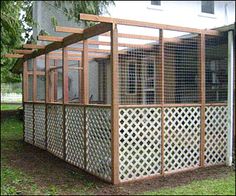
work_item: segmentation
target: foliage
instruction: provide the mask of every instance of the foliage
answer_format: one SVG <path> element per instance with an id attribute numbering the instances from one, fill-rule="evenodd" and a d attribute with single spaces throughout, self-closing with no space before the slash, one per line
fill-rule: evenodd
<path id="1" fill-rule="evenodd" d="M 7 53 L 12 53 L 12 49 L 16 49 L 21 47 L 24 42 L 35 42 L 32 37 L 32 30 L 34 25 L 37 25 L 33 20 L 32 15 L 33 5 L 34 1 L 23 0 L 25 1 L 1 1 L 1 53 L 3 56 Z M 74 20 L 79 23 L 79 13 L 99 14 L 107 12 L 107 6 L 115 3 L 112 1 L 53 1 L 57 9 L 61 8 L 69 20 Z M 10 71 L 17 59 L 1 58 L 1 82 L 18 82 L 21 80 L 19 75 L 14 74 Z M 58 23 L 55 18 L 51 18 L 51 22 L 54 26 Z"/>
<path id="2" fill-rule="evenodd" d="M 29 39 L 29 33 L 32 29 L 33 22 L 30 13 L 32 10 L 32 3 L 29 1 L 1 1 L 1 55 L 5 55 L 7 53 L 11 53 L 13 49 L 20 48 L 25 39 Z M 18 82 L 21 80 L 19 75 L 14 74 L 10 72 L 10 71 L 16 60 L 7 58 L 1 58 L 1 82 Z"/>
<path id="3" fill-rule="evenodd" d="M 115 1 L 109 1 L 105 0 L 99 1 L 87 1 L 81 0 L 83 1 L 54 1 L 55 6 L 59 8 L 62 8 L 64 13 L 68 18 L 69 20 L 73 20 L 78 23 L 80 22 L 79 14 L 82 13 L 92 14 L 99 15 L 104 13 L 108 13 L 108 6 L 116 4 L 113 2 Z M 86 22 L 87 25 L 89 26 L 91 23 Z"/>

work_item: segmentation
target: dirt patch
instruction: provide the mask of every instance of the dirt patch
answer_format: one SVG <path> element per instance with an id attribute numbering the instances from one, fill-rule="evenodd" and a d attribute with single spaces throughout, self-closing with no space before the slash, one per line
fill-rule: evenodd
<path id="1" fill-rule="evenodd" d="M 164 177 L 158 177 L 153 179 L 119 185 L 116 186 L 103 182 L 95 177 L 73 166 L 54 156 L 48 152 L 21 141 L 11 140 L 13 146 L 14 144 L 14 151 L 7 151 L 2 152 L 7 159 L 10 160 L 9 165 L 15 168 L 21 169 L 23 171 L 27 174 L 33 177 L 34 182 L 43 189 L 50 185 L 54 186 L 61 187 L 59 194 L 74 194 L 81 190 L 81 193 L 90 193 L 100 195 L 122 195 L 142 193 L 142 192 L 155 190 L 166 187 L 174 187 L 191 183 L 193 180 L 212 179 L 226 177 L 233 169 L 225 166 L 217 166 L 205 168 L 201 168 L 196 170 L 171 175 Z"/>

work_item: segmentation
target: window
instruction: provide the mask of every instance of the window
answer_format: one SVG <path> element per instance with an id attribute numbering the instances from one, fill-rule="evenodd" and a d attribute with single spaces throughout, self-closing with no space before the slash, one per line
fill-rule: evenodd
<path id="1" fill-rule="evenodd" d="M 136 66 L 134 62 L 130 62 L 128 65 L 127 81 L 127 92 L 130 94 L 134 94 L 136 91 Z"/>
<path id="2" fill-rule="evenodd" d="M 214 1 L 201 1 L 201 12 L 203 13 L 214 14 Z"/>
<path id="3" fill-rule="evenodd" d="M 151 1 L 151 5 L 159 5 L 160 6 L 161 5 L 161 1 Z"/>

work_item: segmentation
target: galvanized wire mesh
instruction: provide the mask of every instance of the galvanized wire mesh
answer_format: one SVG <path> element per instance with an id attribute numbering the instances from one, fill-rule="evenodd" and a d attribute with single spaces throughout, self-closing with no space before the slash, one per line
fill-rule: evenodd
<path id="1" fill-rule="evenodd" d="M 206 66 L 206 101 L 207 103 L 222 102 L 226 102 L 227 100 L 227 84 L 228 78 L 227 80 L 228 75 L 227 66 L 227 46 L 228 48 L 227 42 L 227 38 L 226 34 L 221 36 L 206 36 L 206 47 L 205 51 L 206 59 L 205 58 Z"/>

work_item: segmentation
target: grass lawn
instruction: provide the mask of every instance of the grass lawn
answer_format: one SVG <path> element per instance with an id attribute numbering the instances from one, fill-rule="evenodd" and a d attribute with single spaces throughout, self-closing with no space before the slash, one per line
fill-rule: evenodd
<path id="1" fill-rule="evenodd" d="M 235 195 L 235 175 L 233 170 L 227 167 L 217 168 L 213 170 L 202 171 L 206 177 L 202 180 L 192 178 L 196 174 L 191 174 L 186 177 L 186 174 L 182 175 L 182 179 L 176 178 L 176 182 L 183 181 L 177 185 L 170 182 L 175 177 L 171 176 L 163 181 L 163 178 L 160 182 L 156 179 L 147 182 L 146 180 L 142 182 L 114 186 L 100 181 L 95 178 L 55 157 L 49 153 L 27 144 L 22 141 L 22 122 L 14 118 L 10 118 L 1 122 L 1 191 L 1 195 L 30 194 L 50 195 L 61 194 L 86 194 L 84 195 L 93 194 L 133 194 L 160 195 L 164 194 L 168 195 L 191 194 L 210 195 L 214 194 L 227 195 Z M 176 186 L 172 188 L 169 186 Z"/>
<path id="2" fill-rule="evenodd" d="M 5 104 L 1 103 L 1 110 L 14 110 L 18 109 L 21 105 L 20 103 L 18 104 Z"/>
<path id="3" fill-rule="evenodd" d="M 174 188 L 169 188 L 163 189 L 156 191 L 145 192 L 144 195 L 235 195 L 235 174 L 232 173 L 232 174 L 226 177 L 226 178 L 197 181 L 193 181 L 193 182 L 185 186 L 182 186 Z"/>

